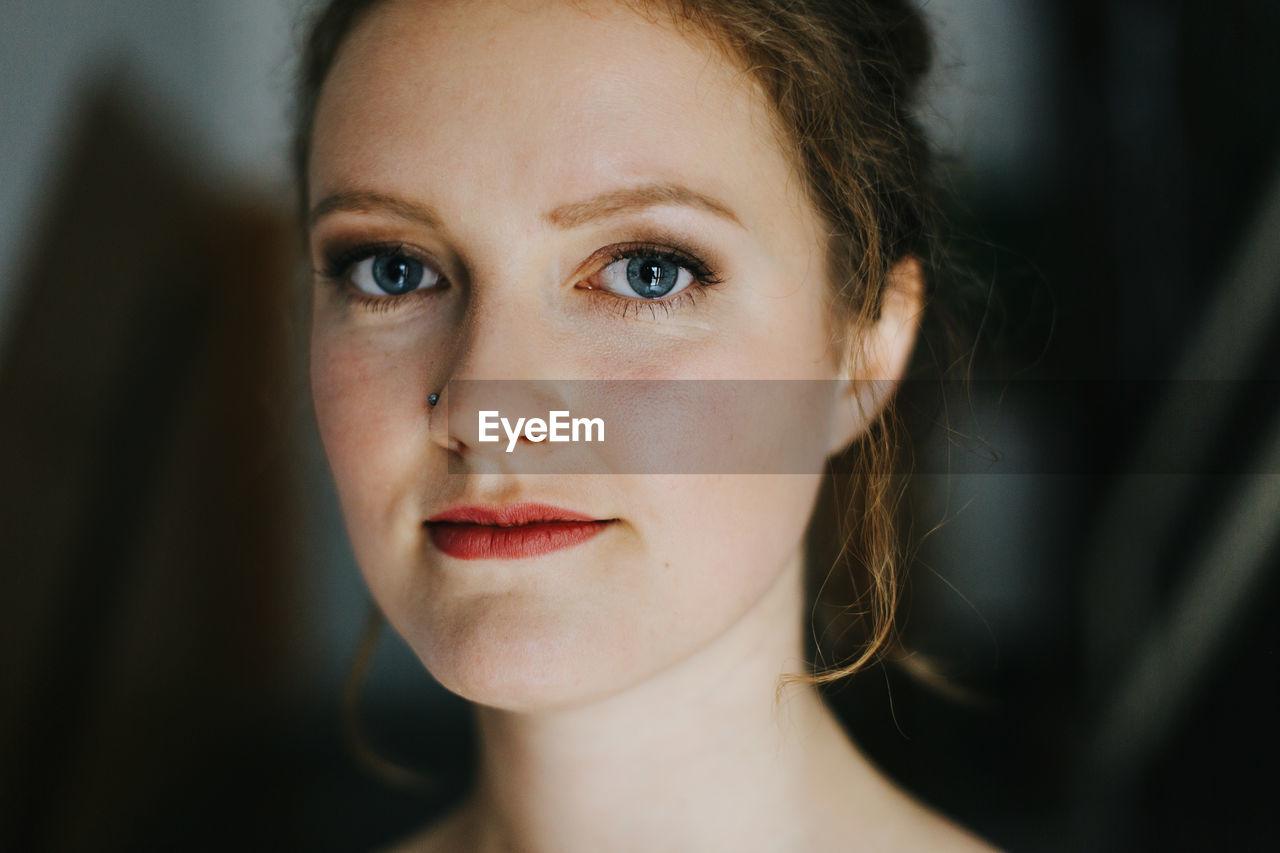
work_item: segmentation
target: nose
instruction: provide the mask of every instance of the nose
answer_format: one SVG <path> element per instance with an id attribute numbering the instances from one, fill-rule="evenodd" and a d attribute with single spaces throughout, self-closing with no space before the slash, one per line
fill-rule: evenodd
<path id="1" fill-rule="evenodd" d="M 497 440 L 481 441 L 483 421 L 493 425 L 498 417 L 515 426 L 519 419 L 546 418 L 551 411 L 569 409 L 564 379 L 572 377 L 572 340 L 568 331 L 559 327 L 527 299 L 476 299 L 469 308 L 453 348 L 453 358 L 447 361 L 447 382 L 431 392 L 439 395 L 429 414 L 431 440 L 452 454 L 451 465 L 460 460 L 470 470 L 475 468 L 506 469 L 532 455 L 544 456 L 547 449 L 521 434 L 513 441 L 500 425 L 496 430 Z M 495 428 L 484 429 L 485 437 L 494 438 Z"/>

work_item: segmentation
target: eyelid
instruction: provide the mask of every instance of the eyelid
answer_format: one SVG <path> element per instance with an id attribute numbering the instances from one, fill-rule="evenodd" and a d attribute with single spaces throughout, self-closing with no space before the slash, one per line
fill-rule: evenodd
<path id="1" fill-rule="evenodd" d="M 385 313 L 394 311 L 451 287 L 451 283 L 432 254 L 404 241 L 353 241 L 336 241 L 329 245 L 321 244 L 322 267 L 314 270 L 314 274 L 331 286 L 347 304 L 371 313 Z M 427 272 L 436 276 L 435 281 L 402 294 L 373 294 L 356 284 L 353 277 L 358 265 L 377 256 L 390 254 L 404 255 L 423 265 Z"/>
<path id="2" fill-rule="evenodd" d="M 720 284 L 723 280 L 709 263 L 703 260 L 700 253 L 683 247 L 675 241 L 655 241 L 644 240 L 615 244 L 600 250 L 586 266 L 593 269 L 590 275 L 581 277 L 581 281 L 588 281 L 612 264 L 622 260 L 639 257 L 658 257 L 669 261 L 689 270 L 698 285 L 707 286 Z M 635 298 L 648 302 L 658 301 L 636 296 Z"/>
<path id="3" fill-rule="evenodd" d="M 683 238 L 660 233 L 640 239 L 612 244 L 598 250 L 582 264 L 571 280 L 579 287 L 583 285 L 600 304 L 609 303 L 624 316 L 643 305 L 649 305 L 651 311 L 663 310 L 666 314 L 697 301 L 699 296 L 725 280 L 715 271 L 717 265 L 704 260 L 706 252 L 688 246 Z M 346 298 L 367 310 L 382 312 L 406 305 L 409 300 L 451 288 L 453 284 L 434 254 L 403 240 L 366 240 L 350 239 L 319 243 L 323 267 L 315 270 L 315 274 L 335 284 Z M 679 292 L 655 299 L 620 294 L 606 288 L 590 285 L 591 280 L 611 264 L 626 259 L 646 256 L 664 258 L 688 271 L 695 280 Z M 372 257 L 386 254 L 403 254 L 421 263 L 439 278 L 432 285 L 402 294 L 371 295 L 355 285 L 350 278 L 357 264 Z"/>
<path id="4" fill-rule="evenodd" d="M 669 318 L 674 313 L 686 310 L 697 304 L 703 295 L 713 292 L 724 280 L 714 270 L 713 266 L 702 259 L 704 253 L 684 248 L 681 240 L 664 240 L 658 241 L 643 241 L 615 244 L 599 251 L 583 266 L 593 270 L 589 275 L 578 278 L 579 288 L 584 281 L 592 302 L 616 316 L 640 319 L 646 307 L 651 318 L 656 320 Z M 694 277 L 692 282 L 678 291 L 653 299 L 643 297 L 638 294 L 627 296 L 605 287 L 590 284 L 593 279 L 614 264 L 626 258 L 657 256 L 670 260 Z"/>
<path id="5" fill-rule="evenodd" d="M 340 244 L 336 247 L 322 252 L 324 264 L 316 273 L 326 278 L 334 280 L 344 280 L 356 263 L 377 255 L 392 254 L 403 254 L 423 264 L 442 279 L 448 278 L 432 255 L 402 241 L 358 242 L 352 244 Z"/>

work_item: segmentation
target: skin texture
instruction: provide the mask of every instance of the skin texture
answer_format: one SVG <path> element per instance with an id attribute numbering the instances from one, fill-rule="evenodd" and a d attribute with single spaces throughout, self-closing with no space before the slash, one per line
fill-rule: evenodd
<path id="1" fill-rule="evenodd" d="M 610 4 L 400 1 L 382 5 L 351 32 L 322 91 L 316 118 L 310 174 L 312 264 L 323 271 L 333 256 L 368 243 L 401 245 L 442 276 L 434 287 L 368 305 L 350 298 L 350 283 L 320 275 L 314 287 L 311 375 L 315 412 L 359 566 L 386 617 L 443 686 L 474 702 L 482 745 L 480 783 L 458 812 L 404 849 L 575 851 L 964 848 L 973 841 L 893 788 L 863 760 L 812 689 L 790 688 L 774 703 L 778 675 L 802 669 L 802 536 L 816 497 L 822 456 L 845 445 L 866 425 L 859 412 L 883 403 L 859 384 L 830 382 L 829 391 L 750 434 L 765 446 L 799 424 L 818 429 L 811 475 L 536 475 L 521 472 L 518 455 L 474 441 L 475 412 L 484 405 L 466 379 L 897 379 L 911 350 L 919 307 L 917 266 L 902 262 L 877 326 L 861 330 L 863 359 L 841 359 L 831 348 L 820 224 L 772 129 L 767 104 L 750 80 L 705 44 Z M 587 543 L 529 560 L 461 561 L 435 550 L 422 522 L 448 506 L 547 502 L 617 523 Z M 607 292 L 608 248 L 636 241 L 668 246 L 675 240 L 714 270 L 719 284 L 692 286 L 664 307 Z M 686 187 L 715 204 L 665 194 L 659 204 L 613 208 L 582 222 L 582 200 L 653 185 Z M 507 399 L 512 407 L 545 401 Z"/>

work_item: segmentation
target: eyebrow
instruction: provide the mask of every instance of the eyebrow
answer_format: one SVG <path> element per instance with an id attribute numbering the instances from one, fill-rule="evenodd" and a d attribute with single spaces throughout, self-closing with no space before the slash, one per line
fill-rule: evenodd
<path id="1" fill-rule="evenodd" d="M 399 218 L 415 221 L 432 228 L 441 228 L 442 219 L 433 208 L 428 205 L 398 197 L 370 191 L 349 191 L 335 193 L 325 197 L 312 208 L 309 215 L 309 222 L 312 227 L 323 217 L 333 212 L 367 212 L 377 210 L 383 210 Z"/>
<path id="2" fill-rule="evenodd" d="M 561 228 L 573 228 L 593 220 L 607 217 L 631 210 L 659 205 L 678 205 L 698 208 L 726 219 L 740 226 L 745 227 L 733 211 L 716 199 L 681 185 L 668 183 L 653 183 L 636 187 L 605 191 L 587 200 L 562 205 L 547 213 L 544 217 L 548 222 Z"/>
<path id="3" fill-rule="evenodd" d="M 543 215 L 544 220 L 562 229 L 570 229 L 595 220 L 642 208 L 661 205 L 677 205 L 697 208 L 709 212 L 743 227 L 743 223 L 730 208 L 712 197 L 678 184 L 666 183 L 653 183 L 634 187 L 606 191 L 585 200 L 561 205 Z M 334 212 L 366 212 L 378 210 L 437 229 L 441 227 L 442 217 L 429 205 L 395 196 L 371 191 L 345 191 L 326 196 L 310 210 L 309 221 L 312 227 L 323 217 Z"/>

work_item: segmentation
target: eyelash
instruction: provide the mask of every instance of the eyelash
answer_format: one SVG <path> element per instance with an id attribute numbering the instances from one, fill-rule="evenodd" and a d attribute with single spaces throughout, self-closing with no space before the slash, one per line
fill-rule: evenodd
<path id="1" fill-rule="evenodd" d="M 402 297 L 389 296 L 383 297 L 370 296 L 357 289 L 347 280 L 354 264 L 374 256 L 403 254 L 431 268 L 431 264 L 424 257 L 410 249 L 406 244 L 398 242 L 377 243 L 367 243 L 326 253 L 323 268 L 315 271 L 319 277 L 335 285 L 349 304 L 354 304 L 365 310 L 377 313 L 387 312 L 402 304 L 405 299 L 416 296 L 420 297 L 433 291 L 427 290 L 414 291 Z"/>
<path id="2" fill-rule="evenodd" d="M 600 266 L 598 272 L 619 261 L 642 257 L 662 259 L 689 270 L 694 282 L 674 296 L 664 299 L 649 299 L 625 297 L 604 289 L 592 288 L 590 292 L 605 300 L 624 318 L 630 313 L 637 318 L 642 308 L 648 307 L 653 318 L 657 319 L 659 307 L 663 310 L 663 317 L 669 317 L 673 311 L 685 306 L 692 306 L 704 289 L 718 285 L 723 281 L 711 267 L 690 250 L 646 242 L 619 244 L 607 250 L 607 263 Z"/>
<path id="3" fill-rule="evenodd" d="M 692 283 L 673 297 L 662 299 L 647 299 L 626 297 L 601 288 L 585 288 L 595 299 L 603 299 L 621 316 L 638 316 L 642 307 L 647 306 L 655 320 L 660 306 L 667 318 L 674 310 L 695 304 L 700 291 L 722 283 L 723 279 L 694 252 L 674 245 L 669 246 L 650 242 L 630 242 L 609 247 L 605 255 L 605 262 L 599 266 L 594 275 L 616 262 L 637 257 L 649 257 L 663 259 L 689 271 L 693 279 Z M 324 268 L 315 271 L 318 276 L 338 286 L 345 299 L 367 311 L 386 312 L 403 304 L 407 299 L 432 293 L 434 289 L 414 291 L 399 297 L 390 295 L 383 297 L 371 296 L 358 290 L 347 281 L 352 267 L 357 263 L 373 256 L 385 254 L 404 254 L 432 269 L 432 264 L 420 254 L 400 242 L 364 243 L 326 254 Z"/>

